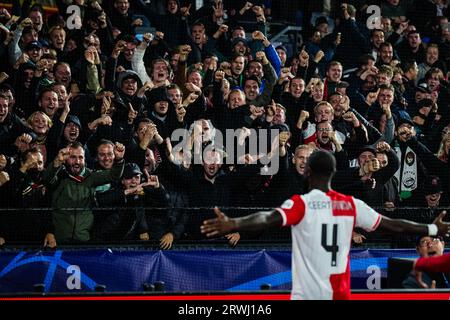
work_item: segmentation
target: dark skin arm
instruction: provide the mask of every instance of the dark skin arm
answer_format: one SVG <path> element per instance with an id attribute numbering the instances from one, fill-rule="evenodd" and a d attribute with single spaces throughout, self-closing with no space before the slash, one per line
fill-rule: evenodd
<path id="1" fill-rule="evenodd" d="M 391 219 L 383 215 L 377 230 L 387 231 L 391 233 L 403 233 L 421 235 L 428 235 L 428 229 L 427 224 L 421 224 L 413 222 L 408 220 L 398 219 Z M 438 235 L 447 236 L 450 232 L 450 225 L 442 221 L 446 214 L 446 211 L 442 211 L 439 215 L 433 222 L 438 228 Z"/>
<path id="2" fill-rule="evenodd" d="M 236 231 L 261 231 L 267 228 L 274 227 L 280 227 L 282 224 L 282 218 L 279 212 L 275 211 L 263 211 L 239 218 L 229 218 L 216 207 L 214 211 L 217 216 L 217 218 L 204 221 L 200 231 L 210 237 L 224 235 Z M 420 224 L 407 220 L 391 219 L 382 215 L 378 230 L 387 231 L 393 233 L 404 233 L 422 235 L 428 235 L 428 229 L 427 224 Z M 445 217 L 446 211 L 442 211 L 438 217 L 432 222 L 438 227 L 438 235 L 443 235 L 448 236 L 450 233 L 450 224 L 441 221 Z"/>
<path id="3" fill-rule="evenodd" d="M 247 216 L 236 218 L 230 218 L 228 217 L 216 207 L 214 211 L 217 216 L 217 218 L 204 221 L 200 231 L 210 237 L 225 235 L 237 231 L 261 231 L 267 228 L 274 227 L 281 227 L 282 223 L 282 217 L 280 213 L 276 211 L 262 211 L 251 214 Z"/>

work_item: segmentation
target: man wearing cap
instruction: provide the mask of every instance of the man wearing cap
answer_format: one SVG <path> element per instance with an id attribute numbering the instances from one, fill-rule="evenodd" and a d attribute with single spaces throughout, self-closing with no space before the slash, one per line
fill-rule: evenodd
<path id="1" fill-rule="evenodd" d="M 413 123 L 414 122 L 417 135 L 422 138 L 423 136 L 429 137 L 429 132 L 430 134 L 432 128 L 437 126 L 438 122 L 436 119 L 437 115 L 437 105 L 435 105 L 431 99 L 423 99 L 417 104 L 417 108 L 415 113 L 412 118 Z M 425 139 L 421 139 L 422 141 Z"/>
<path id="2" fill-rule="evenodd" d="M 438 176 L 434 175 L 426 175 L 424 180 L 419 183 L 419 187 L 417 191 L 416 196 L 410 198 L 405 202 L 405 206 L 412 207 L 416 207 L 427 208 L 422 210 L 418 213 L 417 221 L 426 222 L 434 221 L 433 220 L 438 214 L 438 208 L 445 205 L 445 200 L 443 196 L 442 197 L 444 189 L 443 189 L 441 180 Z"/>
<path id="3" fill-rule="evenodd" d="M 418 236 L 416 242 L 416 250 L 420 257 L 421 258 L 434 257 L 438 257 L 444 254 L 445 243 L 442 237 L 438 236 Z M 450 275 L 442 272 L 437 273 L 425 272 L 422 275 L 422 280 L 428 287 L 432 289 L 437 288 L 448 288 L 449 286 Z M 414 273 L 410 273 L 406 279 L 402 283 L 403 288 L 410 289 L 418 289 L 422 288 L 421 284 L 417 281 Z"/>
<path id="4" fill-rule="evenodd" d="M 360 151 L 358 159 L 358 167 L 342 171 L 338 171 L 333 181 L 333 185 L 339 192 L 347 192 L 363 200 L 371 206 L 383 206 L 385 200 L 382 193 L 383 187 L 388 180 L 393 177 L 399 166 L 399 162 L 395 153 L 386 142 L 380 142 L 375 146 L 364 146 Z M 378 152 L 386 152 L 388 159 L 388 166 L 381 167 L 380 163 L 376 156 Z"/>
<path id="5" fill-rule="evenodd" d="M 38 41 L 33 41 L 31 42 L 25 46 L 24 51 L 29 57 L 32 62 L 37 63 L 41 58 L 43 54 L 42 46 L 40 42 Z"/>
<path id="6" fill-rule="evenodd" d="M 431 91 L 426 83 L 421 83 L 414 87 L 414 94 L 413 101 L 408 103 L 407 110 L 411 118 L 417 113 L 418 109 L 418 104 L 421 100 L 426 99 L 430 99 L 431 95 Z"/>
<path id="7" fill-rule="evenodd" d="M 123 239 L 134 240 L 149 240 L 150 238 L 158 240 L 163 236 L 167 222 L 168 215 L 167 210 L 154 210 L 146 215 L 146 208 L 152 207 L 167 208 L 169 199 L 166 191 L 159 181 L 158 176 L 145 172 L 145 179 L 143 173 L 137 164 L 133 163 L 127 163 L 124 168 L 122 177 L 120 183 L 116 183 L 110 190 L 101 193 L 97 193 L 96 199 L 99 207 L 130 208 L 115 210 L 95 226 L 95 237 L 104 240 L 119 240 Z"/>
<path id="8" fill-rule="evenodd" d="M 285 46 L 283 45 L 278 45 L 275 49 L 280 59 L 281 63 L 281 67 L 284 67 L 286 63 L 287 57 L 287 50 Z"/>
<path id="9" fill-rule="evenodd" d="M 63 134 L 64 142 L 62 142 L 60 150 L 63 146 L 68 144 L 77 141 L 79 141 L 81 129 L 81 123 L 78 117 L 74 115 L 68 115 L 66 120 L 64 129 Z"/>
<path id="10" fill-rule="evenodd" d="M 14 32 L 14 37 L 12 41 L 9 45 L 9 62 L 12 66 L 22 54 L 23 52 L 21 48 L 23 48 L 27 45 L 33 41 L 38 41 L 38 32 L 32 27 L 32 23 L 31 19 L 27 18 L 21 21 L 17 26 Z"/>
<path id="11" fill-rule="evenodd" d="M 440 206 L 441 194 L 442 196 L 443 190 L 442 185 L 439 177 L 438 176 L 430 175 L 431 176 L 427 176 L 423 185 L 423 194 L 425 197 L 427 207 L 431 209 L 435 209 Z M 434 218 L 435 214 L 433 217 Z"/>

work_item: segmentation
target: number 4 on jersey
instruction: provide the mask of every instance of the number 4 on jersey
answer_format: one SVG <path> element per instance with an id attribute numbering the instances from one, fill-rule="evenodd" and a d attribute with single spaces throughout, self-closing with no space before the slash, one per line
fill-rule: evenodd
<path id="1" fill-rule="evenodd" d="M 333 224 L 332 240 L 332 244 L 328 246 L 327 235 L 327 229 L 328 225 L 326 224 L 322 224 L 322 229 L 321 244 L 324 249 L 328 252 L 331 252 L 332 256 L 331 261 L 331 266 L 336 266 L 337 260 L 337 253 L 339 249 L 339 247 L 337 244 L 338 226 L 337 224 Z"/>

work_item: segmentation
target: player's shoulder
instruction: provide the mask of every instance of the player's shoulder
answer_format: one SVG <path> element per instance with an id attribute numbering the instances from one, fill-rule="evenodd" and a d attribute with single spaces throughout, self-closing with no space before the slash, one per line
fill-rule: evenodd
<path id="1" fill-rule="evenodd" d="M 333 200 L 342 201 L 347 201 L 354 202 L 355 198 L 353 196 L 340 193 L 334 190 L 330 190 L 325 194 Z"/>

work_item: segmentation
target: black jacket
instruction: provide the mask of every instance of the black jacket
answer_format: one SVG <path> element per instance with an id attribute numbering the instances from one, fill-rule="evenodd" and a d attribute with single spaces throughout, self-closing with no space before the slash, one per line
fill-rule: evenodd
<path id="1" fill-rule="evenodd" d="M 122 239 L 129 240 L 134 240 L 139 239 L 139 235 L 145 232 L 149 232 L 151 238 L 159 240 L 163 233 L 168 217 L 167 210 L 155 210 L 149 209 L 150 207 L 161 208 L 168 208 L 168 195 L 161 183 L 159 189 L 145 188 L 143 195 L 131 195 L 125 196 L 123 189 L 118 185 L 107 191 L 95 194 L 98 206 L 103 207 L 117 207 L 118 209 L 108 213 L 103 211 L 96 214 L 96 223 L 94 227 L 94 237 L 104 240 L 118 240 Z"/>

